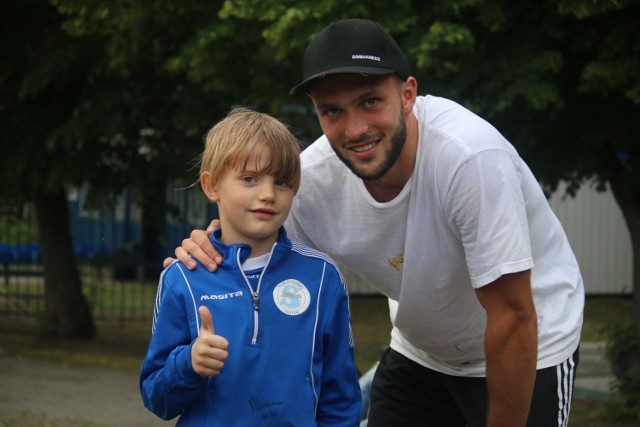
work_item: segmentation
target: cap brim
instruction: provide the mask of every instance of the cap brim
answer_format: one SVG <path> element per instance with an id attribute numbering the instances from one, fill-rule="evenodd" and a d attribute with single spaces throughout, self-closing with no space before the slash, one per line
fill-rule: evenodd
<path id="1" fill-rule="evenodd" d="M 290 90 L 290 95 L 296 95 L 302 93 L 307 93 L 310 85 L 314 80 L 331 75 L 340 74 L 359 74 L 364 76 L 371 75 L 386 75 L 393 74 L 396 72 L 390 69 L 377 67 L 355 66 L 349 66 L 345 67 L 339 67 L 321 72 L 307 78 Z"/>

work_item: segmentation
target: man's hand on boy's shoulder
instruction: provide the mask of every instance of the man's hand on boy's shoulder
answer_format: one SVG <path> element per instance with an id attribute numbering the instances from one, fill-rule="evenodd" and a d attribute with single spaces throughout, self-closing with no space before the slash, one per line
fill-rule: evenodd
<path id="1" fill-rule="evenodd" d="M 193 230 L 189 238 L 182 240 L 182 246 L 175 248 L 176 258 L 185 264 L 188 269 L 192 270 L 196 268 L 197 264 L 194 258 L 201 262 L 211 272 L 216 271 L 218 266 L 222 262 L 222 258 L 213 246 L 209 238 L 210 235 L 215 229 L 220 227 L 220 220 L 214 219 L 206 230 Z M 164 268 L 167 268 L 175 259 L 168 256 L 163 263 Z"/>

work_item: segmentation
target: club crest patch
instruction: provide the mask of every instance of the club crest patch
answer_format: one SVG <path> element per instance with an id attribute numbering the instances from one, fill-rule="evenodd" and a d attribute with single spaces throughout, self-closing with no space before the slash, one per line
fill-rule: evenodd
<path id="1" fill-rule="evenodd" d="M 298 315 L 305 312 L 309 306 L 311 297 L 307 288 L 300 282 L 293 279 L 289 279 L 278 284 L 273 291 L 273 296 L 276 306 L 284 313 L 291 316 Z"/>

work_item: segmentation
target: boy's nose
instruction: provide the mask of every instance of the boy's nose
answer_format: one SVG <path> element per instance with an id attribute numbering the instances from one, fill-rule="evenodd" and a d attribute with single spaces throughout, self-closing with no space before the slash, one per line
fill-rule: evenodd
<path id="1" fill-rule="evenodd" d="M 275 189 L 273 185 L 271 184 L 265 184 L 261 186 L 261 187 L 259 195 L 261 200 L 273 200 L 275 197 Z"/>

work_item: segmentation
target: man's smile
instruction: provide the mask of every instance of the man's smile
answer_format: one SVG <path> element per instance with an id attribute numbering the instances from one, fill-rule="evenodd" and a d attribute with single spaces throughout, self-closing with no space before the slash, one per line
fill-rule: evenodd
<path id="1" fill-rule="evenodd" d="M 354 146 L 350 147 L 350 151 L 351 150 L 358 153 L 370 150 L 378 144 L 377 140 L 376 142 L 370 142 L 362 145 Z"/>

